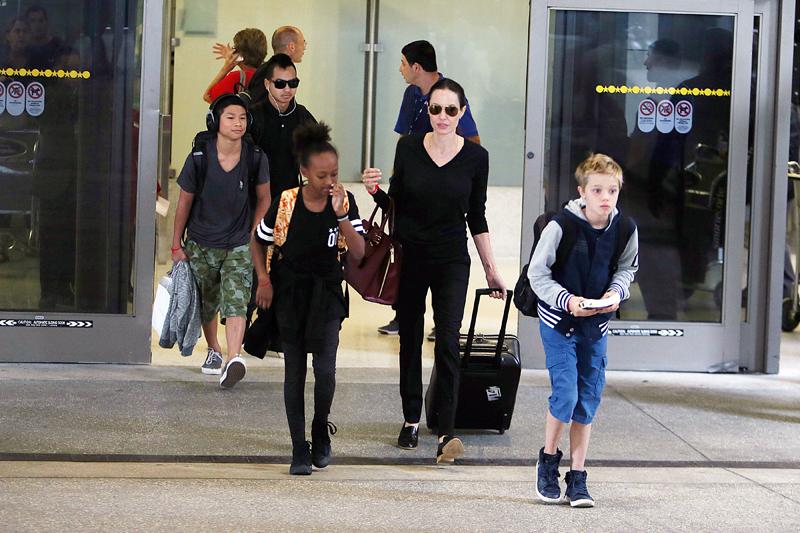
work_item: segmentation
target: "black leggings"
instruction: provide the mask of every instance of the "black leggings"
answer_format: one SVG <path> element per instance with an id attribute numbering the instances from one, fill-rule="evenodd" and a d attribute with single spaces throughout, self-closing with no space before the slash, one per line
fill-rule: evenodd
<path id="1" fill-rule="evenodd" d="M 285 408 L 293 447 L 298 448 L 305 444 L 305 417 L 304 394 L 307 365 L 307 353 L 304 347 L 283 342 L 285 369 L 284 394 Z M 314 395 L 314 416 L 312 427 L 322 427 L 326 425 L 333 399 L 335 388 L 335 370 L 341 320 L 337 319 L 326 323 L 324 346 L 320 352 L 312 354 L 312 364 L 315 378 Z"/>
<path id="2" fill-rule="evenodd" d="M 425 298 L 430 287 L 436 334 L 434 353 L 437 377 L 438 436 L 453 435 L 460 373 L 459 333 L 463 316 L 469 279 L 470 258 L 466 255 L 448 262 L 429 262 L 422 256 L 415 253 L 405 253 L 397 306 L 400 342 L 400 390 L 405 421 L 412 423 L 419 422 L 423 405 L 422 384 L 422 345 L 424 334 Z"/>

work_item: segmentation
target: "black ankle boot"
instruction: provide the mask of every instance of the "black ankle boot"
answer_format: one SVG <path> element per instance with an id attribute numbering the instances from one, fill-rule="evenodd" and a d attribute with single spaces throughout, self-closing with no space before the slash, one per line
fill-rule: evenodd
<path id="1" fill-rule="evenodd" d="M 306 441 L 299 447 L 293 447 L 292 458 L 292 462 L 289 471 L 290 475 L 310 475 L 312 471 L 311 446 L 310 443 Z"/>
<path id="2" fill-rule="evenodd" d="M 324 468 L 330 464 L 331 456 L 331 442 L 330 435 L 335 435 L 338 429 L 332 422 L 328 421 L 327 422 L 318 424 L 312 423 L 312 448 L 311 452 L 313 465 L 318 468 Z"/>

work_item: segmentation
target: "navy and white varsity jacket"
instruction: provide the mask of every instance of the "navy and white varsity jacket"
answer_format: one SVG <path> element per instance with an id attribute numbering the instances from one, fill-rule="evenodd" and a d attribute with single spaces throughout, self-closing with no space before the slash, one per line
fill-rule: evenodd
<path id="1" fill-rule="evenodd" d="M 600 298 L 610 289 L 618 292 L 622 301 L 630 297 L 629 288 L 638 267 L 638 229 L 634 229 L 615 266 L 610 265 L 617 243 L 617 225 L 620 219 L 620 212 L 615 208 L 605 229 L 597 230 L 591 227 L 583 212 L 584 203 L 580 198 L 569 202 L 564 208 L 563 216 L 571 216 L 577 224 L 578 228 L 576 241 L 564 265 L 555 272 L 550 269 L 556 261 L 556 252 L 564 231 L 556 220 L 550 221 L 542 232 L 529 265 L 528 274 L 531 287 L 538 297 L 538 312 L 540 320 L 546 325 L 568 336 L 578 328 L 588 339 L 597 340 L 607 334 L 612 313 L 600 314 L 589 317 L 574 317 L 568 313 L 568 301 L 572 295 L 593 299 Z"/>

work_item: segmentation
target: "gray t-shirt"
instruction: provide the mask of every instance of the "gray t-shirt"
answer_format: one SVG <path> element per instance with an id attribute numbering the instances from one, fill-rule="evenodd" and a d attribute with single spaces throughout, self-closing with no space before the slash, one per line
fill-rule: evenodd
<path id="1" fill-rule="evenodd" d="M 229 172 L 225 172 L 219 163 L 215 141 L 207 144 L 207 168 L 205 180 L 200 196 L 196 199 L 187 224 L 188 238 L 206 247 L 229 249 L 249 243 L 254 213 L 251 206 L 247 166 L 249 162 L 243 147 L 239 163 Z M 193 157 L 191 153 L 187 158 L 177 181 L 178 185 L 187 193 L 195 193 L 198 184 Z M 263 153 L 255 155 L 260 161 L 256 184 L 268 183 L 270 178 L 267 157 Z"/>

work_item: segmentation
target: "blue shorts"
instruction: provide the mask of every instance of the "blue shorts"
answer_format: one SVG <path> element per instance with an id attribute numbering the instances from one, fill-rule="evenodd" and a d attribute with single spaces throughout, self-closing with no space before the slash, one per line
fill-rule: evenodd
<path id="1" fill-rule="evenodd" d="M 540 321 L 540 332 L 546 356 L 546 365 L 549 373 L 551 385 L 551 394 L 549 398 L 549 409 L 552 416 L 565 423 L 572 421 L 590 425 L 598 408 L 605 385 L 605 370 L 607 362 L 607 336 L 591 342 L 579 333 L 572 333 L 567 336 L 546 325 Z"/>

